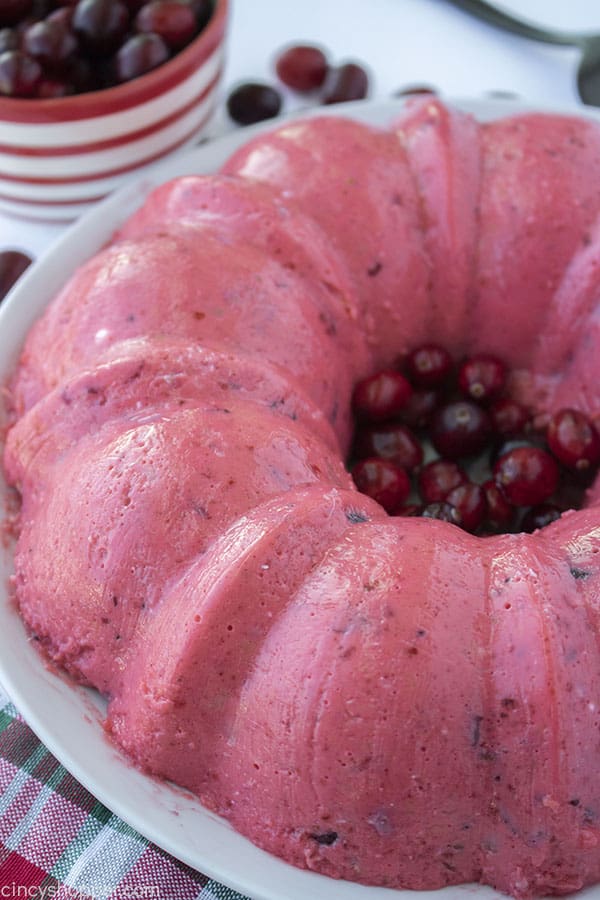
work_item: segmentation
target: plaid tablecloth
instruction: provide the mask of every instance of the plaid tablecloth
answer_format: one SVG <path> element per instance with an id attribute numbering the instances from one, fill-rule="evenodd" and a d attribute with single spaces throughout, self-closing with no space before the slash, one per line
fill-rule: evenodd
<path id="1" fill-rule="evenodd" d="M 20 900 L 247 900 L 239 894 L 181 863 L 142 837 L 114 815 L 77 782 L 57 761 L 31 731 L 0 687 L 0 900 L 16 898 Z"/>

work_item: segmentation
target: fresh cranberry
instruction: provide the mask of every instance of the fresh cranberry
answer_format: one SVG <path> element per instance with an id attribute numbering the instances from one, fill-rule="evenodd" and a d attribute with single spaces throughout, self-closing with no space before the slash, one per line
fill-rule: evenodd
<path id="1" fill-rule="evenodd" d="M 54 99 L 72 95 L 76 92 L 71 82 L 62 78 L 45 76 L 43 75 L 38 85 L 36 95 L 39 99 Z"/>
<path id="2" fill-rule="evenodd" d="M 424 507 L 420 504 L 406 504 L 399 507 L 394 511 L 395 516 L 408 517 L 418 517 L 422 516 Z"/>
<path id="3" fill-rule="evenodd" d="M 494 467 L 494 478 L 512 504 L 518 506 L 531 506 L 539 504 L 548 499 L 555 491 L 558 483 L 558 467 L 551 455 L 538 447 L 518 447 L 500 456 Z"/>
<path id="4" fill-rule="evenodd" d="M 549 448 L 555 457 L 568 468 L 579 470 L 585 470 L 600 463 L 600 436 L 591 420 L 582 412 L 572 409 L 563 409 L 552 416 L 547 431 L 547 440 Z"/>
<path id="5" fill-rule="evenodd" d="M 358 490 L 372 498 L 391 513 L 405 502 L 410 492 L 410 481 L 406 472 L 389 461 L 375 458 L 370 458 L 357 463 L 352 472 L 353 478 Z"/>
<path id="6" fill-rule="evenodd" d="M 141 8 L 135 20 L 137 30 L 144 33 L 154 33 L 159 35 L 171 50 L 176 51 L 186 46 L 193 38 L 197 32 L 198 28 L 196 17 L 191 7 L 176 0 L 153 0 Z"/>
<path id="7" fill-rule="evenodd" d="M 545 527 L 560 518 L 561 514 L 561 510 L 554 504 L 545 503 L 533 507 L 524 514 L 520 527 L 522 531 L 531 533 Z"/>
<path id="8" fill-rule="evenodd" d="M 31 258 L 23 252 L 15 250 L 0 251 L 0 301 L 4 297 L 31 263 Z"/>
<path id="9" fill-rule="evenodd" d="M 23 37 L 23 50 L 43 64 L 55 68 L 59 67 L 77 50 L 77 40 L 74 34 L 59 21 L 48 18 L 34 24 L 28 28 Z"/>
<path id="10" fill-rule="evenodd" d="M 437 91 L 433 86 L 422 84 L 417 84 L 413 85 L 408 85 L 393 91 L 392 96 L 399 97 L 417 95 L 436 95 Z"/>
<path id="11" fill-rule="evenodd" d="M 21 20 L 27 16 L 32 12 L 33 4 L 33 0 L 1 0 L 0 5 L 0 27 L 15 25 Z"/>
<path id="12" fill-rule="evenodd" d="M 127 32 L 129 25 L 129 13 L 126 7 L 118 0 L 79 0 L 73 14 L 72 25 L 86 52 L 94 56 L 107 56 L 114 52 L 122 42 Z"/>
<path id="13" fill-rule="evenodd" d="M 530 417 L 529 410 L 525 407 L 512 399 L 507 397 L 498 399 L 490 408 L 489 412 L 494 430 L 500 437 L 511 437 L 522 433 L 525 429 Z"/>
<path id="14" fill-rule="evenodd" d="M 439 404 L 439 396 L 437 391 L 429 389 L 422 389 L 416 388 L 413 392 L 405 405 L 400 412 L 399 417 L 402 422 L 410 427 L 417 429 L 422 429 L 426 428 Z"/>
<path id="15" fill-rule="evenodd" d="M 491 528 L 497 531 L 502 531 L 509 528 L 513 520 L 514 514 L 514 508 L 509 502 L 495 481 L 490 479 L 482 484 L 482 489 L 484 493 L 486 501 L 487 513 L 486 519 Z"/>
<path id="16" fill-rule="evenodd" d="M 446 497 L 446 502 L 455 508 L 459 516 L 461 527 L 470 532 L 475 532 L 483 522 L 487 511 L 487 503 L 485 493 L 481 486 L 473 483 L 465 483 L 451 490 Z"/>
<path id="17" fill-rule="evenodd" d="M 375 456 L 379 458 L 388 459 L 403 468 L 412 471 L 422 464 L 423 456 L 423 449 L 421 444 L 408 427 L 394 423 L 383 424 L 364 428 L 359 431 L 356 442 L 356 452 L 358 456 L 363 457 Z"/>
<path id="18" fill-rule="evenodd" d="M 27 98 L 35 95 L 42 73 L 42 69 L 37 61 L 21 51 L 7 51 L 0 55 L 0 93 L 12 97 Z"/>
<path id="19" fill-rule="evenodd" d="M 101 86 L 101 82 L 96 80 L 99 73 L 99 68 L 98 64 L 92 68 L 89 62 L 81 57 L 74 55 L 69 61 L 65 71 L 66 77 L 73 86 L 75 93 L 82 93 L 93 90 Z"/>
<path id="20" fill-rule="evenodd" d="M 457 525 L 461 524 L 458 512 L 453 506 L 446 502 L 441 501 L 426 505 L 421 513 L 422 517 L 435 519 L 448 522 Z"/>
<path id="21" fill-rule="evenodd" d="M 479 355 L 468 358 L 461 366 L 458 375 L 458 382 L 460 389 L 465 396 L 480 403 L 488 404 L 499 396 L 504 388 L 506 377 L 506 367 L 502 361 L 492 355 Z"/>
<path id="22" fill-rule="evenodd" d="M 363 67 L 355 63 L 347 63 L 336 68 L 330 68 L 326 77 L 322 101 L 325 105 L 363 99 L 367 96 L 369 86 L 367 73 Z"/>
<path id="23" fill-rule="evenodd" d="M 232 120 L 241 125 L 248 125 L 272 118 L 279 114 L 282 103 L 281 95 L 276 89 L 266 84 L 254 82 L 247 82 L 234 89 L 229 95 L 227 102 L 228 113 Z"/>
<path id="24" fill-rule="evenodd" d="M 322 86 L 327 74 L 328 66 L 326 55 L 320 48 L 310 45 L 294 45 L 281 52 L 276 61 L 276 73 L 280 80 L 287 86 L 299 92 L 309 92 Z"/>
<path id="25" fill-rule="evenodd" d="M 423 387 L 441 387 L 448 378 L 453 368 L 453 362 L 452 358 L 446 349 L 436 344 L 427 344 L 416 348 L 408 356 L 406 360 L 407 375 L 414 384 Z"/>
<path id="26" fill-rule="evenodd" d="M 360 419 L 366 421 L 382 421 L 396 416 L 406 404 L 412 393 L 412 387 L 405 377 L 394 370 L 383 370 L 363 380 L 356 385 L 353 396 L 353 409 L 356 416 Z"/>
<path id="27" fill-rule="evenodd" d="M 426 503 L 430 503 L 445 500 L 450 491 L 459 486 L 468 483 L 468 476 L 456 462 L 437 459 L 427 464 L 420 471 L 418 477 L 419 490 L 422 498 Z"/>
<path id="28" fill-rule="evenodd" d="M 194 13 L 198 26 L 199 30 L 203 29 L 210 19 L 213 12 L 213 0 L 178 0 L 182 3 L 191 7 Z"/>
<path id="29" fill-rule="evenodd" d="M 452 459 L 474 455 L 482 451 L 489 442 L 492 430 L 490 418 L 486 412 L 476 404 L 467 400 L 461 400 L 445 405 L 436 411 L 431 421 L 431 439 L 435 448 L 442 456 Z"/>
<path id="30" fill-rule="evenodd" d="M 7 51 L 19 49 L 20 43 L 20 39 L 18 34 L 14 29 L 8 28 L 4 28 L 0 30 L 0 55 Z"/>
<path id="31" fill-rule="evenodd" d="M 140 34 L 131 38 L 122 45 L 115 56 L 115 74 L 117 82 L 125 82 L 141 76 L 162 64 L 169 58 L 169 52 L 165 43 L 157 34 Z"/>

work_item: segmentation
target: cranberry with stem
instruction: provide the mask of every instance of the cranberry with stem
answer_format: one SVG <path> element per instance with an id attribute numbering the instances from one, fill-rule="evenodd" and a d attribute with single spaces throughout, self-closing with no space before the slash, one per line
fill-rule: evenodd
<path id="1" fill-rule="evenodd" d="M 453 359 L 446 349 L 436 344 L 425 344 L 414 349 L 407 357 L 405 363 L 407 375 L 412 383 L 420 387 L 441 387 L 451 374 L 453 366 Z"/>
<path id="2" fill-rule="evenodd" d="M 445 405 L 436 411 L 431 421 L 431 439 L 435 448 L 442 456 L 453 459 L 475 455 L 482 451 L 489 442 L 492 434 L 491 420 L 485 410 L 469 400 L 461 400 Z"/>
<path id="3" fill-rule="evenodd" d="M 459 388 L 466 397 L 479 403 L 486 405 L 499 397 L 504 388 L 506 380 L 506 365 L 495 356 L 483 354 L 471 357 L 463 362 L 459 369 L 458 378 Z"/>
<path id="4" fill-rule="evenodd" d="M 549 448 L 555 457 L 568 468 L 584 472 L 593 466 L 597 466 L 600 461 L 600 435 L 593 423 L 585 414 L 577 410 L 567 408 L 559 411 L 552 416 L 547 429 L 547 440 Z"/>

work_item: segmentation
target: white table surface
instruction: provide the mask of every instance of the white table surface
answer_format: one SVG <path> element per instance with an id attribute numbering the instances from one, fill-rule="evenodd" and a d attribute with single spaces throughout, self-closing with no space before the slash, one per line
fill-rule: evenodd
<path id="1" fill-rule="evenodd" d="M 431 84 L 446 98 L 480 97 L 491 91 L 510 91 L 531 104 L 566 106 L 579 103 L 575 80 L 579 50 L 548 46 L 505 34 L 465 15 L 444 0 L 256 0 L 232 0 L 232 16 L 229 32 L 228 58 L 222 91 L 223 102 L 210 128 L 210 136 L 222 135 L 236 126 L 227 119 L 223 101 L 232 86 L 244 80 L 267 80 L 275 83 L 272 66 L 275 52 L 286 44 L 298 41 L 316 42 L 326 47 L 334 64 L 354 58 L 365 63 L 371 74 L 370 98 L 383 100 L 399 89 L 414 84 Z M 593 0 L 503 0 L 500 7 L 549 26 L 600 31 L 600 2 Z M 0 248 L 23 249 L 37 257 L 66 229 L 64 224 L 41 224 L 0 215 Z M 285 97 L 285 111 L 292 111 L 302 104 L 289 93 Z"/>

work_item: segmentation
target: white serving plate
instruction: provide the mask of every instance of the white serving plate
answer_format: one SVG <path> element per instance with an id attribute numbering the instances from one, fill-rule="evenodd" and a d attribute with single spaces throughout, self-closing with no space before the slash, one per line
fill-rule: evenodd
<path id="1" fill-rule="evenodd" d="M 28 638 L 20 618 L 9 599 L 7 585 L 12 568 L 11 550 L 0 548 L 0 681 L 37 736 L 66 768 L 107 807 L 137 831 L 179 859 L 254 900 L 432 900 L 491 900 L 502 896 L 488 887 L 466 885 L 416 893 L 364 886 L 297 869 L 255 847 L 219 817 L 204 809 L 192 795 L 174 786 L 148 777 L 137 771 L 107 739 L 102 728 L 105 703 L 96 693 L 74 685 L 71 681 L 48 667 Z M 275 127 L 272 122 L 242 130 L 170 159 L 140 180 L 133 180 L 69 228 L 47 253 L 33 264 L 0 307 L 0 383 L 4 383 L 14 365 L 26 334 L 36 318 L 74 270 L 108 241 L 112 233 L 142 202 L 152 187 L 178 175 L 215 171 L 232 152 L 257 132 Z M 327 108 L 326 113 L 349 116 L 375 124 L 388 124 L 401 109 L 402 100 L 377 103 L 359 103 Z M 524 105 L 501 100 L 456 101 L 456 105 L 485 120 L 527 109 Z M 579 108 L 553 110 L 600 119 L 600 112 Z M 579 893 L 578 898 L 600 900 L 600 885 Z M 6 496 L 6 485 L 0 474 L 0 491 Z M 306 114 L 324 114 L 322 108 Z"/>

